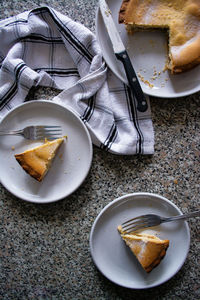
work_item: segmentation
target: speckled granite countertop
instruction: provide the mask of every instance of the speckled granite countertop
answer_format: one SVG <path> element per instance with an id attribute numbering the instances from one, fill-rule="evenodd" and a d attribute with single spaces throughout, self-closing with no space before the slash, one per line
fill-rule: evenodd
<path id="1" fill-rule="evenodd" d="M 92 166 L 88 177 L 79 189 L 72 195 L 66 199 L 50 205 L 34 205 L 20 200 L 13 196 L 0 185 L 0 222 L 1 226 L 0 261 L 1 270 L 0 275 L 0 299 L 145 299 L 200 299 L 200 276 L 199 261 L 200 257 L 199 220 L 189 220 L 191 232 L 191 244 L 189 254 L 183 267 L 171 280 L 158 287 L 141 291 L 125 289 L 110 282 L 96 269 L 91 258 L 89 247 L 89 234 L 94 220 L 100 211 L 112 200 L 127 193 L 143 191 L 157 193 L 171 200 L 184 212 L 199 208 L 199 171 L 200 111 L 199 107 L 200 93 L 178 99 L 161 99 L 151 98 L 152 115 L 155 132 L 155 154 L 151 156 L 140 157 L 134 156 L 118 156 L 116 164 L 116 156 L 105 152 L 95 147 Z M 48 5 L 82 23 L 94 32 L 96 27 L 94 21 L 97 4 L 97 0 L 62 0 L 58 1 L 0 0 L 0 18 L 3 19 L 29 9 L 44 5 Z M 55 92 L 48 89 L 40 89 L 29 97 L 37 99 L 41 97 L 45 98 Z"/>

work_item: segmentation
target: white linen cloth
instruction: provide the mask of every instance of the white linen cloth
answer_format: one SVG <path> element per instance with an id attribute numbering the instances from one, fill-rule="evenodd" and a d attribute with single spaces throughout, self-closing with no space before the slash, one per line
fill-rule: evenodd
<path id="1" fill-rule="evenodd" d="M 149 110 L 143 113 L 137 111 L 135 98 L 131 93 L 129 88 L 116 77 L 107 67 L 102 57 L 101 50 L 94 34 L 84 26 L 72 20 L 68 17 L 49 7 L 39 7 L 30 11 L 24 12 L 16 16 L 0 21 L 0 119 L 4 116 L 7 112 L 23 102 L 32 87 L 45 86 L 56 88 L 63 91 L 51 100 L 70 108 L 77 113 L 86 125 L 91 135 L 93 143 L 101 148 L 116 154 L 154 154 L 154 135 L 151 117 L 149 99 L 148 102 Z"/>

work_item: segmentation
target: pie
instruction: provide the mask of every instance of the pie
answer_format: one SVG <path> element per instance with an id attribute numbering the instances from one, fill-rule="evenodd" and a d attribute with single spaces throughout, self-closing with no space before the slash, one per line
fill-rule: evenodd
<path id="1" fill-rule="evenodd" d="M 133 253 L 145 271 L 148 273 L 152 271 L 152 269 L 158 265 L 164 257 L 166 253 L 166 251 L 169 245 L 169 240 L 162 240 L 157 237 L 156 236 L 142 233 L 138 234 L 131 233 L 127 234 L 123 232 L 121 226 L 118 226 L 118 230 L 120 233 L 122 238 Z"/>
<path id="2" fill-rule="evenodd" d="M 42 145 L 29 150 L 24 151 L 24 152 L 19 154 L 15 154 L 15 157 L 18 162 L 21 166 L 27 173 L 38 181 L 42 181 L 44 177 L 48 171 L 55 156 L 60 146 L 63 142 L 65 138 L 60 138 L 52 141 L 48 141 L 46 142 Z"/>
<path id="3" fill-rule="evenodd" d="M 168 41 L 168 52 L 169 56 L 167 66 L 171 73 L 180 73 L 192 68 L 200 63 L 200 0 L 123 0 L 119 13 L 119 23 L 125 23 L 128 33 L 132 33 L 136 30 L 141 29 L 164 29 L 168 31 L 169 40 Z"/>

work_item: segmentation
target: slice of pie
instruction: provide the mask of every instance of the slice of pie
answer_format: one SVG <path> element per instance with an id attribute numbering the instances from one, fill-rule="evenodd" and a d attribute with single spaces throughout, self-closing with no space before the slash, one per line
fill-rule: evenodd
<path id="1" fill-rule="evenodd" d="M 153 235 L 145 234 L 144 233 L 138 234 L 131 233 L 127 234 L 123 232 L 121 226 L 117 226 L 122 238 L 129 247 L 134 254 L 141 265 L 146 272 L 148 273 L 152 271 L 152 269 L 158 265 L 164 257 L 166 253 L 166 251 L 169 245 L 169 240 L 162 240 L 157 237 Z"/>
<path id="2" fill-rule="evenodd" d="M 44 177 L 48 171 L 55 156 L 60 146 L 63 142 L 65 138 L 60 138 L 55 140 L 46 142 L 42 145 L 15 155 L 15 157 L 18 162 L 27 173 L 38 181 L 42 181 Z"/>
<path id="3" fill-rule="evenodd" d="M 123 0 L 119 13 L 119 23 L 124 23 L 129 34 L 138 29 L 166 29 L 169 34 L 169 39 L 168 43 L 169 47 L 169 59 L 167 67 L 173 73 L 179 73 L 192 68 L 200 63 L 200 0 Z"/>

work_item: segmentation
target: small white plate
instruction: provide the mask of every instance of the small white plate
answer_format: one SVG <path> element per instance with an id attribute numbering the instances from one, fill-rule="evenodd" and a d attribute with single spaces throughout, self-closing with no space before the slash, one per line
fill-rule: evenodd
<path id="1" fill-rule="evenodd" d="M 81 185 L 88 173 L 92 162 L 92 144 L 90 136 L 86 127 L 79 117 L 73 112 L 67 108 L 52 102 L 48 101 L 37 100 L 28 102 L 21 105 L 9 112 L 3 119 L 0 124 L 0 130 L 12 130 L 21 129 L 30 125 L 60 125 L 62 128 L 62 133 L 68 137 L 61 146 L 58 153 L 55 158 L 50 169 L 42 182 L 38 182 L 24 171 L 15 159 L 14 154 L 20 153 L 35 146 L 42 144 L 42 142 L 31 141 L 18 136 L 0 136 L 0 155 L 1 159 L 0 176 L 0 181 L 6 189 L 16 196 L 24 200 L 36 203 L 47 203 L 56 201 L 68 196 L 73 192 Z"/>
<path id="2" fill-rule="evenodd" d="M 139 263 L 130 250 L 125 244 L 117 230 L 118 225 L 131 218 L 144 214 L 153 213 L 161 215 L 166 217 L 181 214 L 181 211 L 171 202 L 165 198 L 155 194 L 145 193 L 133 193 L 121 197 L 113 201 L 103 209 L 96 219 L 92 227 L 90 237 L 90 244 L 91 254 L 94 262 L 103 275 L 113 282 L 123 287 L 135 289 L 144 289 L 157 286 L 167 281 L 179 271 L 183 264 L 188 254 L 190 242 L 190 234 L 189 227 L 186 221 L 164 223 L 152 229 L 148 229 L 143 232 L 151 234 L 155 234 L 162 239 L 170 239 L 170 244 L 166 255 L 159 265 L 148 274 L 143 270 Z"/>
<path id="3" fill-rule="evenodd" d="M 173 98 L 180 97 L 192 94 L 200 90 L 200 66 L 198 66 L 189 71 L 182 73 L 183 74 L 172 75 L 167 71 L 163 72 L 163 69 L 166 63 L 167 57 L 167 45 L 168 39 L 166 34 L 161 31 L 142 31 L 134 33 L 133 35 L 127 34 L 124 24 L 118 24 L 118 15 L 122 1 L 120 0 L 107 0 L 108 5 L 111 10 L 114 21 L 129 55 L 135 70 L 138 75 L 144 93 L 153 96 L 167 98 Z M 124 69 L 121 63 L 116 58 L 113 52 L 113 49 L 99 9 L 98 8 L 96 18 L 96 31 L 97 39 L 100 45 L 105 61 L 118 78 L 127 84 L 127 81 Z M 149 84 L 154 85 L 151 88 Z"/>

